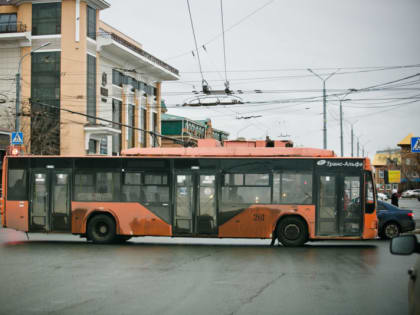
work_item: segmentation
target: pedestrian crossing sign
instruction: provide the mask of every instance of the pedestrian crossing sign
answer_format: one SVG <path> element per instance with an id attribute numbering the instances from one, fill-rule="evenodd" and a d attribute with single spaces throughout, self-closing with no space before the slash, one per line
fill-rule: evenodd
<path id="1" fill-rule="evenodd" d="M 12 145 L 22 145 L 23 143 L 23 133 L 21 132 L 12 132 Z"/>
<path id="2" fill-rule="evenodd" d="M 420 137 L 412 137 L 411 140 L 411 152 L 416 153 L 420 153 Z"/>

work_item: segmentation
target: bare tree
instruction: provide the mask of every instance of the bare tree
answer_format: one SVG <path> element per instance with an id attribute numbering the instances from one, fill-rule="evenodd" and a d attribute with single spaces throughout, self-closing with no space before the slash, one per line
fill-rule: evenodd
<path id="1" fill-rule="evenodd" d="M 22 105 L 22 116 L 30 119 L 22 119 L 22 130 L 30 134 L 30 138 L 26 137 L 26 147 L 30 147 L 30 153 L 38 155 L 60 155 L 60 112 L 59 108 L 55 108 L 49 107 L 33 102 L 30 107 L 28 102 Z"/>

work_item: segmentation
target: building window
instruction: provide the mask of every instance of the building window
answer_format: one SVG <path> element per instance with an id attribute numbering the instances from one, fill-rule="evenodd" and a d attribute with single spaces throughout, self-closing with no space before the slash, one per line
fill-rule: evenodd
<path id="1" fill-rule="evenodd" d="M 146 109 L 141 109 L 141 117 L 142 131 L 141 142 L 143 145 L 143 147 L 146 147 L 146 137 L 147 131 L 146 133 L 147 128 L 146 119 Z"/>
<path id="2" fill-rule="evenodd" d="M 128 76 L 124 76 L 124 84 L 131 86 L 133 90 L 132 90 L 134 93 L 134 89 L 138 89 L 138 82 L 137 80 L 133 78 Z"/>
<path id="3" fill-rule="evenodd" d="M 88 154 L 96 154 L 97 152 L 98 141 L 93 139 L 89 139 L 89 143 Z"/>
<path id="4" fill-rule="evenodd" d="M 138 84 L 139 90 L 145 92 L 146 90 L 146 84 L 143 82 L 139 81 Z"/>
<path id="5" fill-rule="evenodd" d="M 112 84 L 117 86 L 122 87 L 124 79 L 124 75 L 120 72 L 114 69 L 113 68 L 112 75 Z"/>
<path id="6" fill-rule="evenodd" d="M 54 154 L 60 154 L 60 58 L 60 52 L 41 52 L 32 54 L 31 63 L 31 153 L 43 155 Z"/>
<path id="7" fill-rule="evenodd" d="M 122 106 L 122 102 L 115 99 L 113 99 L 112 102 L 112 121 L 118 124 L 113 124 L 113 128 L 121 130 L 122 112 L 121 113 Z M 121 151 L 121 134 L 116 134 L 118 135 L 113 135 L 113 147 L 112 152 L 113 150 L 113 155 L 119 155 Z"/>
<path id="8" fill-rule="evenodd" d="M 96 40 L 96 9 L 93 8 L 89 6 L 87 6 L 87 37 L 92 38 L 90 39 Z"/>
<path id="9" fill-rule="evenodd" d="M 61 2 L 57 2 L 53 3 L 32 4 L 32 35 L 42 35 L 61 34 Z"/>
<path id="10" fill-rule="evenodd" d="M 0 14 L 0 33 L 17 32 L 17 15 L 15 14 Z"/>
<path id="11" fill-rule="evenodd" d="M 128 124 L 130 127 L 131 128 L 127 128 L 128 136 L 128 148 L 132 148 L 135 147 L 135 139 L 134 135 L 135 129 L 134 130 L 135 122 L 135 114 L 134 116 L 135 109 L 134 105 L 128 105 Z"/>
<path id="12" fill-rule="evenodd" d="M 405 162 L 406 165 L 411 165 L 411 161 L 408 157 Z"/>
<path id="13" fill-rule="evenodd" d="M 87 113 L 88 115 L 96 117 L 96 58 L 90 55 L 87 55 Z M 96 119 L 91 117 L 88 117 L 88 121 L 91 123 L 96 123 Z"/>
<path id="14" fill-rule="evenodd" d="M 100 143 L 100 148 L 99 153 L 103 155 L 107 155 L 108 153 L 108 144 L 107 137 L 102 137 Z"/>

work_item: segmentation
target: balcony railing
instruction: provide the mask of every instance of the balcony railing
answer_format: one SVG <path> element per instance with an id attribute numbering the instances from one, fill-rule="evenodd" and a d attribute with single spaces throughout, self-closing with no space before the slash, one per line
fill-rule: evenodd
<path id="1" fill-rule="evenodd" d="M 110 38 L 115 41 L 130 49 L 149 60 L 150 61 L 157 64 L 163 68 L 177 75 L 179 75 L 179 71 L 173 67 L 164 62 L 131 43 L 114 33 L 109 33 L 102 31 L 101 32 L 99 36 L 106 38 Z"/>
<path id="2" fill-rule="evenodd" d="M 21 23 L 21 22 L 9 22 L 5 23 L 0 23 L 0 33 L 11 33 L 26 32 L 27 27 L 26 26 L 26 25 Z"/>

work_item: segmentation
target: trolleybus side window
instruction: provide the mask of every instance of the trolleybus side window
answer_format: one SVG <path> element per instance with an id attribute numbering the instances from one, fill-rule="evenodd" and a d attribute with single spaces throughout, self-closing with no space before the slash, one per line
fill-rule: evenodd
<path id="1" fill-rule="evenodd" d="M 27 200 L 27 175 L 27 171 L 23 169 L 9 169 L 8 176 L 8 184 L 7 199 L 10 200 Z"/>
<path id="2" fill-rule="evenodd" d="M 168 175 L 164 174 L 150 174 L 142 172 L 124 172 L 122 191 L 122 201 L 131 202 L 138 202 L 142 204 L 168 223 L 170 222 L 170 210 L 169 206 L 170 200 L 170 188 L 168 184 Z"/>
<path id="3" fill-rule="evenodd" d="M 119 200 L 120 173 L 116 172 L 109 171 L 109 172 L 104 171 L 95 173 L 93 172 L 88 172 L 84 171 L 75 174 L 75 201 L 112 201 Z"/>
<path id="4" fill-rule="evenodd" d="M 269 174 L 225 174 L 224 184 L 222 188 L 222 203 L 244 203 L 248 204 L 263 203 L 270 203 L 271 188 L 269 185 Z"/>
<path id="5" fill-rule="evenodd" d="M 141 189 L 143 198 L 145 199 L 141 200 L 148 203 L 159 203 L 163 202 L 168 203 L 169 201 L 169 192 L 168 179 L 167 175 L 153 174 L 145 174 L 144 178 L 145 180 L 144 184 Z"/>
<path id="6" fill-rule="evenodd" d="M 312 172 L 284 171 L 282 172 L 273 174 L 273 203 L 286 204 L 312 204 Z"/>
<path id="7" fill-rule="evenodd" d="M 372 176 L 372 172 L 366 172 L 365 181 L 365 195 L 366 205 L 365 212 L 368 213 L 373 213 L 375 209 L 375 202 L 374 197 L 375 193 L 374 188 Z"/>
<path id="8" fill-rule="evenodd" d="M 140 187 L 142 180 L 142 173 L 138 172 L 126 172 L 128 173 L 124 173 L 123 177 L 122 196 L 122 201 L 139 201 L 141 200 L 140 195 Z"/>
<path id="9" fill-rule="evenodd" d="M 222 224 L 252 204 L 264 203 L 262 204 L 270 203 L 271 199 L 271 188 L 269 185 L 269 174 L 242 174 L 234 173 L 236 174 L 229 173 L 224 175 L 224 181 L 222 187 L 222 194 L 220 212 L 220 224 Z"/>

